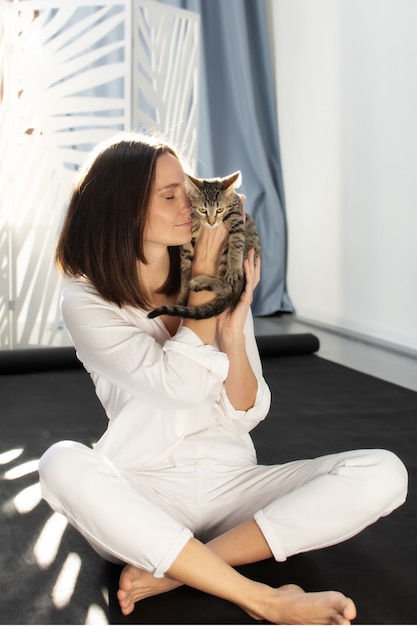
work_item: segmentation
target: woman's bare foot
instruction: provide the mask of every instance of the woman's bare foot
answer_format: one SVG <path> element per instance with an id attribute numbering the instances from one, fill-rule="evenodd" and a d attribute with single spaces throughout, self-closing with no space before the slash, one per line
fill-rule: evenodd
<path id="1" fill-rule="evenodd" d="M 122 613 L 127 616 L 134 610 L 134 606 L 137 601 L 156 595 L 167 592 L 181 585 L 182 584 L 167 577 L 161 578 L 156 578 L 149 572 L 140 569 L 132 565 L 126 565 L 122 571 L 119 582 L 119 588 L 117 595 Z"/>
<path id="2" fill-rule="evenodd" d="M 351 599 L 338 592 L 331 591 L 311 593 L 306 593 L 296 585 L 285 585 L 277 589 L 271 589 L 269 602 L 258 616 L 273 623 L 280 624 L 328 624 L 349 625 L 356 616 L 356 607 Z"/>
<path id="3" fill-rule="evenodd" d="M 356 609 L 352 600 L 337 592 L 330 591 L 326 592 L 306 593 L 298 585 L 283 585 L 277 589 L 269 588 L 265 601 L 256 613 L 243 607 L 254 619 L 262 619 L 277 624 L 326 624 L 349 625 L 356 616 Z M 150 573 L 131 565 L 126 565 L 121 574 L 117 595 L 122 613 L 128 616 L 134 609 L 135 603 L 143 599 L 173 590 L 182 584 L 168 577 L 156 578 Z"/>

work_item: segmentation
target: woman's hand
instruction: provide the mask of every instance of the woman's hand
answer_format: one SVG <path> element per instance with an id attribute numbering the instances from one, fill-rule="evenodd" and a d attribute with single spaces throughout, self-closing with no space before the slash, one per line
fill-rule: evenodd
<path id="1" fill-rule="evenodd" d="M 228 309 L 218 316 L 217 321 L 217 331 L 221 349 L 226 352 L 231 345 L 243 335 L 243 329 L 251 305 L 253 301 L 253 293 L 260 280 L 261 260 L 260 258 L 255 259 L 255 254 L 252 248 L 248 254 L 248 258 L 244 260 L 244 266 L 246 281 L 246 285 L 237 305 L 232 311 Z"/>

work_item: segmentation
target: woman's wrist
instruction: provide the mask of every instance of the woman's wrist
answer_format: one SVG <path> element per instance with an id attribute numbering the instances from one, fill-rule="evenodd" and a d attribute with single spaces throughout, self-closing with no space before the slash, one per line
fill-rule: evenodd
<path id="1" fill-rule="evenodd" d="M 192 277 L 200 276 L 205 275 L 203 276 L 215 277 L 217 273 L 217 265 L 210 261 L 209 262 L 203 263 L 199 262 L 193 263 L 191 273 Z"/>
<path id="2" fill-rule="evenodd" d="M 224 352 L 229 355 L 233 355 L 246 354 L 246 341 L 243 332 L 236 333 L 236 334 L 228 332 L 226 333 L 219 333 L 219 346 L 222 352 Z"/>

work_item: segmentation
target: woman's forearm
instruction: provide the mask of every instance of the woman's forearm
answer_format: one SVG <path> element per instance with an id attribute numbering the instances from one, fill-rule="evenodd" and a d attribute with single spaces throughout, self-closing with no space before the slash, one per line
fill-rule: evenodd
<path id="1" fill-rule="evenodd" d="M 239 339 L 232 340 L 227 347 L 221 346 L 223 350 L 227 355 L 229 360 L 229 371 L 225 383 L 225 389 L 229 400 L 235 409 L 246 411 L 253 407 L 255 402 L 258 387 L 258 383 L 247 356 L 245 344 L 245 337 L 243 336 Z"/>
<path id="2" fill-rule="evenodd" d="M 246 411 L 254 406 L 258 388 L 258 383 L 247 354 L 244 329 L 248 314 L 253 298 L 253 291 L 260 279 L 260 262 L 254 257 L 254 251 L 250 250 L 247 258 L 244 262 L 246 285 L 238 303 L 232 311 L 226 311 L 217 318 L 217 330 L 219 339 L 220 349 L 227 354 L 229 361 L 229 370 L 225 385 L 226 393 L 234 409 Z"/>
<path id="3" fill-rule="evenodd" d="M 199 320 L 189 319 L 184 319 L 183 325 L 193 331 L 205 345 L 214 345 L 216 333 L 216 317 L 211 318 Z M 188 306 L 200 306 L 208 303 L 215 298 L 213 293 L 206 291 L 200 292 L 191 292 L 188 301 Z"/>

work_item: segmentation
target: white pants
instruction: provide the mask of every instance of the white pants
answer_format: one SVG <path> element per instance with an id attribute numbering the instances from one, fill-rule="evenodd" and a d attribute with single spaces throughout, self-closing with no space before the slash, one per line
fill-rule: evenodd
<path id="1" fill-rule="evenodd" d="M 65 515 L 97 552 L 109 560 L 133 564 L 158 576 L 163 576 L 186 543 L 193 535 L 205 542 L 254 516 L 276 560 L 283 561 L 291 555 L 335 544 L 353 536 L 380 517 L 388 514 L 405 501 L 407 490 L 407 470 L 395 454 L 384 450 L 358 450 L 273 466 L 220 467 L 207 463 L 134 473 L 121 471 L 98 452 L 76 442 L 61 442 L 52 446 L 42 457 L 39 468 L 43 496 L 53 509 Z"/>

